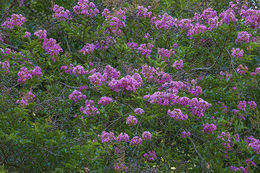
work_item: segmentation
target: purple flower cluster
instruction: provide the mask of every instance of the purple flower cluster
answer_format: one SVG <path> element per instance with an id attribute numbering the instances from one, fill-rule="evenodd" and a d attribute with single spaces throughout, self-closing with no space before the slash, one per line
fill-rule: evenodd
<path id="1" fill-rule="evenodd" d="M 102 96 L 98 102 L 98 104 L 104 105 L 103 106 L 112 102 L 113 102 L 113 99 L 111 97 L 103 96 L 103 98 Z"/>
<path id="2" fill-rule="evenodd" d="M 191 27 L 192 29 L 192 20 L 190 19 L 182 19 L 178 21 L 178 25 L 177 25 L 181 30 L 188 31 Z"/>
<path id="3" fill-rule="evenodd" d="M 178 70 L 182 70 L 183 66 L 183 60 L 177 60 L 173 63 L 172 67 Z"/>
<path id="4" fill-rule="evenodd" d="M 84 114 L 88 116 L 94 116 L 98 114 L 100 114 L 100 113 L 96 107 L 94 105 L 94 101 L 92 100 L 86 100 L 85 103 L 85 107 L 82 106 L 80 107 L 80 111 Z"/>
<path id="5" fill-rule="evenodd" d="M 148 80 L 146 81 L 153 82 L 159 84 L 165 84 L 163 83 L 168 82 L 172 81 L 172 77 L 168 74 L 164 72 L 158 68 L 151 67 L 147 65 L 143 65 L 142 68 L 141 74 Z"/>
<path id="6" fill-rule="evenodd" d="M 31 35 L 31 33 L 26 31 L 24 37 L 25 38 L 29 38 Z"/>
<path id="7" fill-rule="evenodd" d="M 10 69 L 9 71 L 10 65 L 8 61 L 3 61 L 5 62 L 0 62 L 0 66 L 3 66 L 1 68 L 5 70 L 6 72 L 10 73 Z"/>
<path id="8" fill-rule="evenodd" d="M 224 79 L 224 75 L 225 76 L 225 80 L 229 80 L 232 76 L 232 73 L 224 72 L 222 71 L 219 73 L 221 77 L 221 79 Z"/>
<path id="9" fill-rule="evenodd" d="M 75 90 L 69 95 L 69 99 L 75 101 L 73 102 L 78 103 L 78 101 L 84 99 L 85 100 L 86 99 L 86 95 L 84 95 L 79 91 Z"/>
<path id="10" fill-rule="evenodd" d="M 187 120 L 188 119 L 188 115 L 187 114 L 183 114 L 181 110 L 180 109 L 176 109 L 176 108 L 172 111 L 169 109 L 167 113 L 170 117 L 176 120 Z"/>
<path id="11" fill-rule="evenodd" d="M 239 58 L 243 57 L 244 52 L 242 48 L 241 50 L 238 48 L 232 48 L 231 52 L 233 57 L 235 58 Z"/>
<path id="12" fill-rule="evenodd" d="M 244 66 L 241 64 L 237 67 L 236 72 L 239 73 L 241 75 L 247 74 L 246 73 L 248 69 L 248 67 L 246 66 Z"/>
<path id="13" fill-rule="evenodd" d="M 207 31 L 207 27 L 205 25 L 198 23 L 197 23 L 189 29 L 188 32 L 187 36 L 190 36 L 206 32 Z"/>
<path id="14" fill-rule="evenodd" d="M 118 137 L 115 139 L 119 142 L 123 142 L 121 141 L 125 142 L 128 142 L 129 141 L 129 137 L 127 133 L 120 133 Z"/>
<path id="15" fill-rule="evenodd" d="M 245 21 L 246 24 L 255 29 L 259 29 L 260 27 L 260 10 L 247 9 L 249 10 L 242 9 L 240 13 L 240 14 Z"/>
<path id="16" fill-rule="evenodd" d="M 92 85 L 97 86 L 103 85 L 103 84 L 108 82 L 114 79 L 118 79 L 120 76 L 120 71 L 118 71 L 114 68 L 109 65 L 108 64 L 105 68 L 104 73 L 102 74 L 98 72 L 93 73 L 92 75 L 87 78 L 90 80 L 90 81 Z"/>
<path id="17" fill-rule="evenodd" d="M 28 93 L 21 98 L 21 100 L 17 100 L 16 103 L 21 104 L 23 106 L 27 106 L 29 102 L 34 100 L 36 98 L 34 94 L 33 95 L 32 91 L 29 91 Z"/>
<path id="18" fill-rule="evenodd" d="M 136 50 L 138 48 L 138 44 L 133 42 L 128 42 L 127 45 L 128 47 L 134 50 Z"/>
<path id="19" fill-rule="evenodd" d="M 156 17 L 157 16 L 152 17 L 150 23 L 156 27 L 158 29 L 163 29 L 167 30 L 174 26 L 175 24 L 176 26 L 177 19 L 174 19 L 173 17 L 166 13 L 164 13 L 163 16 L 159 15 Z"/>
<path id="20" fill-rule="evenodd" d="M 37 66 L 32 70 L 28 70 L 26 67 L 22 67 L 20 70 L 20 72 L 18 72 L 18 77 L 19 77 L 17 81 L 19 83 L 24 83 L 28 80 L 29 80 L 33 78 L 33 76 L 37 76 L 38 78 L 42 76 L 41 68 Z"/>
<path id="21" fill-rule="evenodd" d="M 61 52 L 63 52 L 63 49 L 57 44 L 55 39 L 51 38 L 47 39 L 49 38 L 45 38 L 43 41 L 43 49 L 45 49 L 46 53 L 47 51 L 52 58 L 54 62 L 55 61 L 54 56 L 56 56 Z"/>
<path id="22" fill-rule="evenodd" d="M 140 115 L 146 112 L 144 110 L 140 108 L 136 108 L 134 111 L 135 113 Z"/>
<path id="23" fill-rule="evenodd" d="M 248 104 L 251 109 L 255 110 L 257 106 L 258 105 L 254 102 L 256 101 L 248 101 Z"/>
<path id="24" fill-rule="evenodd" d="M 47 36 L 47 31 L 45 30 L 39 30 L 35 32 L 34 35 L 38 37 L 40 39 L 45 39 Z"/>
<path id="25" fill-rule="evenodd" d="M 92 73 L 96 70 L 94 69 L 90 71 L 86 70 L 84 70 L 84 67 L 80 65 L 75 66 L 72 64 L 68 65 L 70 66 L 63 66 L 59 69 L 64 70 L 65 73 L 70 74 L 74 74 L 76 76 L 78 75 L 82 75 Z"/>
<path id="26" fill-rule="evenodd" d="M 84 54 L 84 55 L 93 53 L 96 48 L 97 47 L 93 44 L 88 43 L 79 51 Z"/>
<path id="27" fill-rule="evenodd" d="M 149 151 L 149 152 L 144 154 L 143 156 L 146 160 L 150 161 L 154 161 L 157 157 L 156 156 L 156 152 L 154 151 Z"/>
<path id="28" fill-rule="evenodd" d="M 239 101 L 238 105 L 237 106 L 238 109 L 245 111 L 247 102 L 245 101 Z"/>
<path id="29" fill-rule="evenodd" d="M 11 18 L 7 18 L 7 20 L 1 24 L 1 26 L 7 29 L 13 29 L 15 27 L 19 27 L 23 25 L 26 21 L 26 18 L 20 14 L 13 14 L 12 13 Z"/>
<path id="30" fill-rule="evenodd" d="M 220 135 L 217 137 L 223 141 L 222 145 L 223 145 L 225 149 L 225 153 L 228 153 L 226 152 L 231 151 L 232 140 L 230 134 L 227 132 L 228 133 L 222 132 L 221 135 Z"/>
<path id="31" fill-rule="evenodd" d="M 137 49 L 140 54 L 146 56 L 146 57 L 150 57 L 151 55 L 152 50 L 154 46 L 153 44 L 149 43 L 147 44 L 141 44 Z"/>
<path id="32" fill-rule="evenodd" d="M 53 13 L 54 11 L 53 18 L 55 18 L 59 21 L 65 21 L 67 19 L 71 19 L 70 12 L 69 10 L 65 10 L 64 7 L 60 6 L 56 4 L 55 4 L 53 8 Z"/>
<path id="33" fill-rule="evenodd" d="M 172 49 L 168 50 L 170 49 L 161 48 L 157 48 L 157 51 L 160 56 L 170 58 L 174 53 L 175 55 L 175 51 Z"/>
<path id="34" fill-rule="evenodd" d="M 92 2 L 87 1 L 89 0 L 79 0 L 76 6 L 73 7 L 73 11 L 77 14 L 80 15 L 84 15 L 86 17 L 95 17 L 99 12 L 100 11 L 96 8 L 94 3 Z"/>
<path id="35" fill-rule="evenodd" d="M 216 126 L 213 124 L 209 124 L 207 123 L 203 125 L 203 132 L 206 133 L 211 133 L 216 130 Z"/>
<path id="36" fill-rule="evenodd" d="M 136 117 L 131 115 L 130 114 L 126 120 L 126 124 L 130 126 L 136 125 L 137 123 L 138 122 Z"/>
<path id="37" fill-rule="evenodd" d="M 182 138 L 186 138 L 190 137 L 191 133 L 189 131 L 185 132 L 187 131 L 183 131 L 181 132 L 181 136 Z"/>
<path id="38" fill-rule="evenodd" d="M 246 141 L 248 145 L 248 147 L 252 148 L 253 150 L 257 152 L 257 154 L 260 154 L 260 140 L 255 138 L 252 136 L 251 136 L 247 138 Z"/>
<path id="39" fill-rule="evenodd" d="M 246 31 L 242 31 L 238 33 L 237 38 L 235 41 L 235 43 L 249 43 L 250 39 L 251 36 L 253 36 Z"/>
<path id="40" fill-rule="evenodd" d="M 149 7 L 147 8 L 146 8 L 142 6 L 137 6 L 136 16 L 139 17 L 151 18 L 152 12 L 150 12 L 148 11 Z"/>
<path id="41" fill-rule="evenodd" d="M 116 140 L 115 136 L 113 132 L 109 132 L 103 131 L 102 134 L 101 139 L 103 143 L 112 142 L 110 141 Z"/>
<path id="42" fill-rule="evenodd" d="M 249 169 L 241 166 L 241 167 L 230 166 L 230 170 L 236 172 L 238 171 L 244 173 L 248 173 L 251 171 Z"/>
<path id="43" fill-rule="evenodd" d="M 135 136 L 131 139 L 130 144 L 131 145 L 135 145 L 136 146 L 142 144 L 143 140 L 137 136 Z"/>
<path id="44" fill-rule="evenodd" d="M 133 92 L 135 92 L 143 83 L 141 76 L 137 73 L 133 74 L 135 75 L 128 75 L 124 77 L 119 80 L 113 79 L 108 83 L 108 85 L 112 91 L 119 92 L 125 90 Z"/>
<path id="45" fill-rule="evenodd" d="M 236 22 L 237 20 L 237 18 L 235 16 L 235 11 L 234 13 L 233 9 L 230 8 L 225 11 L 221 13 L 220 13 L 219 17 L 221 18 L 221 21 L 219 22 L 224 23 L 228 24 L 232 22 Z"/>
<path id="46" fill-rule="evenodd" d="M 151 140 L 152 135 L 151 134 L 149 131 L 144 131 L 142 135 L 143 140 Z"/>

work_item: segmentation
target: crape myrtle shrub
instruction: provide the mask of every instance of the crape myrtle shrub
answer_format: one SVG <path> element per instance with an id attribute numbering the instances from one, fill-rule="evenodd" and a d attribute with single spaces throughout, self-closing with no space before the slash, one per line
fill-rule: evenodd
<path id="1" fill-rule="evenodd" d="M 255 1 L 165 1 L 124 1 L 114 0 L 90 1 L 86 0 L 72 1 L 51 1 L 18 0 L 1 2 L 0 55 L 0 159 L 1 171 L 20 172 L 258 172 L 260 163 L 259 116 L 259 76 L 260 72 L 259 45 L 260 12 Z"/>

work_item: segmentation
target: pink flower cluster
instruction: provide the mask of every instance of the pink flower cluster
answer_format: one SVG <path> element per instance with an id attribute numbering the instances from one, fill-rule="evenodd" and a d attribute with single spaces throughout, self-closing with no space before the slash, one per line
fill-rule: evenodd
<path id="1" fill-rule="evenodd" d="M 240 13 L 240 14 L 245 21 L 246 24 L 255 29 L 259 29 L 260 27 L 260 10 L 246 9 L 248 10 L 242 9 Z"/>
<path id="2" fill-rule="evenodd" d="M 7 72 L 9 73 L 10 72 L 9 67 L 10 69 L 10 65 L 8 61 L 3 61 L 5 62 L 0 62 L 0 66 L 2 66 L 2 70 L 3 69 Z"/>
<path id="3" fill-rule="evenodd" d="M 88 43 L 79 51 L 84 54 L 84 55 L 93 53 L 96 48 L 97 47 L 93 44 Z"/>
<path id="4" fill-rule="evenodd" d="M 141 108 L 136 108 L 134 111 L 135 113 L 140 115 L 146 112 Z"/>
<path id="5" fill-rule="evenodd" d="M 92 17 L 96 16 L 99 12 L 100 11 L 96 8 L 94 3 L 92 2 L 87 1 L 89 0 L 79 0 L 76 6 L 73 7 L 73 11 L 77 14 L 80 15 L 84 15 L 86 17 Z"/>
<path id="6" fill-rule="evenodd" d="M 162 48 L 158 48 L 157 51 L 160 56 L 170 58 L 174 53 L 175 55 L 175 51 L 172 49 L 169 50 L 169 49 Z"/>
<path id="7" fill-rule="evenodd" d="M 103 98 L 102 96 L 98 102 L 98 104 L 104 105 L 103 106 L 112 102 L 113 102 L 113 99 L 111 97 L 103 96 Z"/>
<path id="8" fill-rule="evenodd" d="M 37 76 L 39 79 L 42 75 L 41 68 L 37 66 L 34 69 L 29 71 L 26 67 L 22 67 L 20 70 L 20 72 L 18 72 L 18 77 L 19 77 L 17 81 L 19 83 L 24 83 L 28 80 L 29 80 L 33 78 L 33 76 Z"/>
<path id="9" fill-rule="evenodd" d="M 82 75 L 92 73 L 96 70 L 94 69 L 90 71 L 86 70 L 84 70 L 84 67 L 80 65 L 75 66 L 72 64 L 68 65 L 70 66 L 63 66 L 62 65 L 61 70 L 64 70 L 65 73 L 70 74 L 74 74 L 75 76 L 80 75 Z"/>
<path id="10" fill-rule="evenodd" d="M 27 106 L 29 102 L 34 100 L 36 98 L 34 94 L 33 95 L 32 91 L 30 91 L 25 95 L 23 96 L 21 100 L 17 100 L 16 103 L 21 104 L 23 106 Z"/>
<path id="11" fill-rule="evenodd" d="M 133 42 L 128 42 L 127 45 L 128 47 L 134 50 L 136 50 L 138 48 L 138 44 Z"/>
<path id="12" fill-rule="evenodd" d="M 92 75 L 87 78 L 90 80 L 91 84 L 95 86 L 99 86 L 104 84 L 112 80 L 113 79 L 118 79 L 120 76 L 120 71 L 118 71 L 114 68 L 109 65 L 108 64 L 105 68 L 104 73 L 102 74 L 98 72 L 93 73 Z"/>
<path id="13" fill-rule="evenodd" d="M 149 43 L 147 44 L 141 44 L 137 49 L 140 54 L 146 56 L 146 57 L 150 57 L 151 56 L 152 48 L 155 46 L 153 44 Z"/>
<path id="14" fill-rule="evenodd" d="M 232 48 L 231 52 L 233 57 L 235 58 L 239 58 L 243 57 L 244 52 L 242 48 L 241 50 L 238 48 Z"/>
<path id="15" fill-rule="evenodd" d="M 183 131 L 181 132 L 181 136 L 182 138 L 186 138 L 190 137 L 191 133 L 189 131 L 185 132 L 187 131 Z"/>
<path id="16" fill-rule="evenodd" d="M 152 135 L 151 134 L 149 131 L 144 131 L 142 135 L 143 140 L 151 140 Z"/>
<path id="17" fill-rule="evenodd" d="M 75 90 L 69 95 L 69 99 L 75 101 L 73 102 L 78 103 L 78 101 L 83 99 L 84 101 L 86 99 L 86 95 L 84 95 L 79 91 Z"/>
<path id="18" fill-rule="evenodd" d="M 192 29 L 193 24 L 192 26 L 192 20 L 190 19 L 182 19 L 178 21 L 178 25 L 177 25 L 181 30 L 188 31 L 191 27 Z"/>
<path id="19" fill-rule="evenodd" d="M 229 80 L 232 76 L 232 73 L 225 72 L 221 71 L 220 73 L 221 79 L 223 79 L 225 75 L 225 80 Z"/>
<path id="20" fill-rule="evenodd" d="M 129 137 L 128 134 L 124 133 L 120 133 L 118 137 L 115 139 L 119 142 L 123 142 L 121 141 L 125 142 L 128 142 L 129 141 Z"/>
<path id="21" fill-rule="evenodd" d="M 38 37 L 40 39 L 45 39 L 47 36 L 47 31 L 45 30 L 39 30 L 35 32 L 34 35 Z"/>
<path id="22" fill-rule="evenodd" d="M 46 52 L 48 52 L 51 57 L 52 57 L 53 61 L 55 61 L 54 56 L 56 56 L 61 52 L 63 52 L 63 49 L 57 44 L 55 39 L 51 38 L 47 39 L 46 37 L 43 41 L 43 48 L 44 48 Z"/>
<path id="23" fill-rule="evenodd" d="M 53 8 L 53 13 L 54 11 L 53 18 L 55 18 L 59 21 L 65 21 L 67 19 L 71 19 L 70 12 L 69 10 L 65 10 L 64 7 L 60 6 L 56 4 L 55 4 Z"/>
<path id="24" fill-rule="evenodd" d="M 109 132 L 103 131 L 102 134 L 101 139 L 103 143 L 112 142 L 110 141 L 116 140 L 115 136 L 113 132 Z"/>
<path id="25" fill-rule="evenodd" d="M 92 100 L 86 100 L 85 103 L 85 107 L 81 106 L 80 108 L 80 112 L 81 112 L 86 115 L 89 116 L 94 116 L 101 113 L 99 111 L 94 105 L 94 101 Z"/>
<path id="26" fill-rule="evenodd" d="M 152 17 L 150 23 L 156 27 L 158 29 L 163 29 L 167 30 L 171 28 L 175 25 L 176 25 L 177 19 L 173 19 L 173 17 L 166 13 L 164 13 L 163 16 L 159 15 L 156 17 L 157 16 Z"/>
<path id="27" fill-rule="evenodd" d="M 141 74 L 148 80 L 146 81 L 153 82 L 159 84 L 163 84 L 163 83 L 172 81 L 172 77 L 168 74 L 164 72 L 158 68 L 151 67 L 147 65 L 143 65 L 142 68 Z"/>
<path id="28" fill-rule="evenodd" d="M 225 11 L 221 13 L 220 13 L 219 17 L 221 18 L 221 21 L 219 22 L 224 23 L 228 24 L 232 22 L 236 22 L 237 20 L 236 16 L 235 18 L 235 13 L 232 8 L 230 8 Z"/>
<path id="29" fill-rule="evenodd" d="M 183 60 L 177 60 L 173 63 L 172 67 L 178 70 L 182 70 L 183 66 Z"/>
<path id="30" fill-rule="evenodd" d="M 249 169 L 241 166 L 241 167 L 230 166 L 230 170 L 236 172 L 238 171 L 244 173 L 248 173 L 251 171 Z"/>
<path id="31" fill-rule="evenodd" d="M 220 135 L 217 137 L 223 141 L 222 145 L 223 145 L 225 149 L 225 153 L 228 153 L 226 152 L 231 151 L 232 140 L 230 134 L 227 132 L 228 133 L 222 132 L 221 135 Z"/>
<path id="32" fill-rule="evenodd" d="M 203 132 L 206 133 L 213 133 L 211 132 L 216 131 L 216 126 L 213 124 L 209 124 L 207 123 L 203 125 Z"/>
<path id="33" fill-rule="evenodd" d="M 257 152 L 257 154 L 260 154 L 260 140 L 255 138 L 252 136 L 251 136 L 247 138 L 246 141 L 248 145 L 248 147 L 252 148 L 253 150 Z"/>
<path id="34" fill-rule="evenodd" d="M 139 17 L 151 18 L 152 12 L 150 12 L 148 11 L 149 7 L 147 8 L 146 8 L 142 6 L 137 6 L 136 16 Z"/>
<path id="35" fill-rule="evenodd" d="M 0 48 L 0 54 L 10 55 L 9 54 L 11 53 L 11 49 L 7 48 L 4 49 Z"/>
<path id="36" fill-rule="evenodd" d="M 141 76 L 137 73 L 133 74 L 135 75 L 128 75 L 124 77 L 119 80 L 113 79 L 108 83 L 108 85 L 110 88 L 112 90 L 116 92 L 124 91 L 125 90 L 133 92 L 135 92 L 143 83 Z"/>
<path id="37" fill-rule="evenodd" d="M 15 27 L 19 27 L 23 25 L 26 21 L 26 18 L 20 14 L 12 14 L 10 19 L 9 17 L 5 22 L 4 21 L 1 25 L 1 26 L 7 29 L 13 29 Z"/>
<path id="38" fill-rule="evenodd" d="M 191 27 L 188 31 L 187 36 L 197 35 L 198 34 L 203 33 L 207 31 L 207 27 L 205 25 L 198 23 L 195 24 L 195 25 Z"/>
<path id="39" fill-rule="evenodd" d="M 149 152 L 144 154 L 143 156 L 146 160 L 150 161 L 154 161 L 157 157 L 156 156 L 156 152 L 154 151 L 149 151 Z"/>
<path id="40" fill-rule="evenodd" d="M 249 43 L 250 39 L 251 36 L 253 36 L 246 31 L 241 31 L 243 32 L 239 32 L 237 36 L 237 40 L 236 38 L 235 43 Z"/>
<path id="41" fill-rule="evenodd" d="M 121 33 L 122 32 L 121 29 L 122 28 L 126 26 L 124 21 L 126 18 L 125 13 L 126 15 L 126 10 L 128 9 L 124 8 L 123 10 L 121 9 L 117 11 L 114 10 L 114 14 L 112 15 L 110 15 L 110 11 L 108 9 L 104 9 L 103 13 L 102 11 L 102 16 L 104 16 L 105 17 L 107 22 L 109 23 L 109 27 L 107 29 L 108 32 L 111 33 L 112 33 L 119 36 Z"/>
<path id="42" fill-rule="evenodd" d="M 126 120 L 126 124 L 130 126 L 136 125 L 137 123 L 138 122 L 136 117 L 131 115 L 130 114 Z"/>
<path id="43" fill-rule="evenodd" d="M 248 69 L 248 67 L 246 66 L 244 66 L 241 64 L 237 67 L 236 72 L 239 73 L 241 75 L 247 74 L 246 73 Z"/>
<path id="44" fill-rule="evenodd" d="M 247 103 L 246 101 L 239 101 L 238 106 L 237 104 L 237 108 L 241 110 L 246 111 L 246 107 Z M 255 108 L 256 110 L 257 104 L 254 102 L 256 101 L 248 101 L 248 104 L 250 108 L 254 110 Z"/>
<path id="45" fill-rule="evenodd" d="M 31 35 L 31 33 L 26 31 L 24 37 L 25 38 L 29 38 Z"/>
<path id="46" fill-rule="evenodd" d="M 187 114 L 183 114 L 181 110 L 179 109 L 174 108 L 174 110 L 172 111 L 169 109 L 167 113 L 170 117 L 176 120 L 187 120 L 188 119 L 188 115 Z"/>
<path id="47" fill-rule="evenodd" d="M 135 145 L 136 146 L 142 144 L 143 140 L 137 136 L 134 136 L 130 142 L 130 145 Z"/>

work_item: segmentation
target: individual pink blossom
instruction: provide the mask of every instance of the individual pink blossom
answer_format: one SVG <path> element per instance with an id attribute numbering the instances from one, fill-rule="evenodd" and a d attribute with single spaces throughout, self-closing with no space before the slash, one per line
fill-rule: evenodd
<path id="1" fill-rule="evenodd" d="M 0 64 L 1 68 L 5 70 L 6 72 L 10 73 L 10 69 L 9 71 L 10 66 L 9 61 L 3 61 L 5 62 L 0 62 Z"/>
<path id="2" fill-rule="evenodd" d="M 230 8 L 225 11 L 221 13 L 220 13 L 219 17 L 221 18 L 221 21 L 219 22 L 224 23 L 228 24 L 232 22 L 236 22 L 237 20 L 237 18 L 235 16 L 235 11 L 234 13 L 233 9 Z"/>
<path id="3" fill-rule="evenodd" d="M 160 15 L 156 16 L 158 17 L 155 16 L 151 18 L 150 23 L 156 27 L 158 29 L 168 30 L 169 29 L 176 25 L 177 25 L 177 19 L 174 19 L 173 17 L 166 13 L 165 12 L 162 16 Z"/>
<path id="4" fill-rule="evenodd" d="M 101 139 L 103 143 L 112 142 L 110 141 L 116 140 L 116 139 L 113 132 L 109 132 L 103 131 L 102 134 Z"/>
<path id="5" fill-rule="evenodd" d="M 241 31 L 243 32 L 239 32 L 237 36 L 237 40 L 236 38 L 235 43 L 248 43 L 250 41 L 250 37 L 253 36 L 246 31 Z"/>
<path id="6" fill-rule="evenodd" d="M 79 51 L 84 54 L 84 55 L 93 53 L 96 48 L 94 44 L 90 44 L 88 43 Z"/>
<path id="7" fill-rule="evenodd" d="M 80 108 L 80 112 L 81 112 L 86 115 L 89 116 L 94 116 L 100 114 L 99 110 L 94 106 L 94 101 L 92 100 L 86 100 L 85 103 L 85 107 L 81 106 Z"/>
<path id="8" fill-rule="evenodd" d="M 245 111 L 247 102 L 245 101 L 239 101 L 238 105 L 237 106 L 238 109 Z"/>
<path id="9" fill-rule="evenodd" d="M 248 67 L 246 66 L 244 66 L 241 64 L 237 67 L 236 72 L 239 73 L 241 75 L 247 74 L 246 73 L 248 69 Z"/>
<path id="10" fill-rule="evenodd" d="M 111 97 L 103 96 L 103 98 L 102 96 L 98 102 L 98 104 L 104 105 L 103 106 L 112 102 L 113 102 L 113 99 Z"/>
<path id="11" fill-rule="evenodd" d="M 137 49 L 140 54 L 146 56 L 146 57 L 150 57 L 152 50 L 152 48 L 155 46 L 153 44 L 149 43 L 147 44 L 141 44 Z"/>
<path id="12" fill-rule="evenodd" d="M 69 10 L 65 10 L 64 7 L 60 6 L 56 4 L 55 4 L 52 10 L 53 10 L 54 14 L 53 13 L 53 18 L 55 18 L 59 21 L 65 21 L 67 19 L 71 19 L 70 11 Z"/>
<path id="13" fill-rule="evenodd" d="M 257 152 L 257 154 L 260 154 L 260 140 L 255 138 L 252 136 L 251 136 L 247 138 L 246 141 L 248 145 L 248 147 L 252 148 L 253 150 Z"/>
<path id="14" fill-rule="evenodd" d="M 90 71 L 86 70 L 84 70 L 84 67 L 80 65 L 75 66 L 72 64 L 68 65 L 70 66 L 61 66 L 61 68 L 59 69 L 64 70 L 65 73 L 70 74 L 74 74 L 75 76 L 80 75 L 82 75 L 91 73 Z"/>
<path id="15" fill-rule="evenodd" d="M 211 133 L 216 130 L 216 126 L 213 124 L 209 124 L 207 123 L 203 125 L 203 132 L 206 133 Z"/>
<path id="16" fill-rule="evenodd" d="M 151 140 L 152 135 L 151 134 L 149 131 L 144 131 L 142 135 L 143 140 Z"/>
<path id="17" fill-rule="evenodd" d="M 23 106 L 27 106 L 29 102 L 31 102 L 37 97 L 31 92 L 33 91 L 30 91 L 22 97 L 21 100 L 17 100 L 16 103 L 21 104 Z"/>
<path id="18" fill-rule="evenodd" d="M 152 14 L 152 12 L 149 12 L 148 9 L 142 6 L 137 6 L 136 16 L 139 17 L 150 18 Z"/>
<path id="19" fill-rule="evenodd" d="M 55 39 L 51 38 L 47 39 L 46 37 L 43 41 L 43 50 L 44 48 L 46 52 L 52 57 L 53 57 L 54 62 L 55 61 L 54 56 L 56 56 L 61 52 L 63 52 L 63 49 L 57 44 Z"/>
<path id="20" fill-rule="evenodd" d="M 129 115 L 127 119 L 126 120 L 126 124 L 130 126 L 135 125 L 136 125 L 138 121 L 137 120 L 135 116 Z"/>

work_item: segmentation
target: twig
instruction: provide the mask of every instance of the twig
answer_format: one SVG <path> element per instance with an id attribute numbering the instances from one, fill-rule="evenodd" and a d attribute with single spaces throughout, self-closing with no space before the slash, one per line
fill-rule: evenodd
<path id="1" fill-rule="evenodd" d="M 197 148 L 194 142 L 191 137 L 189 138 L 193 145 L 193 147 L 196 152 L 198 156 L 200 161 L 200 165 L 202 172 L 205 172 L 203 168 L 203 162 L 204 160 L 201 155 L 197 149 Z"/>

